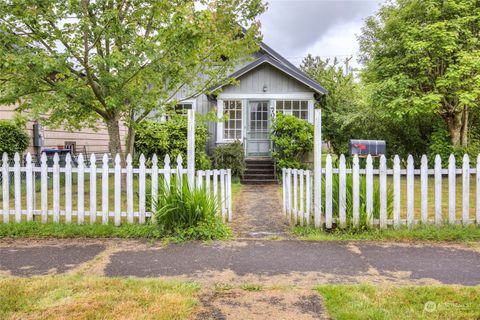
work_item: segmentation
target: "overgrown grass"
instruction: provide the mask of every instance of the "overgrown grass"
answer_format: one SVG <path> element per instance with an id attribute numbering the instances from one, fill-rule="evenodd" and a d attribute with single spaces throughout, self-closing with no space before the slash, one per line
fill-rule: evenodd
<path id="1" fill-rule="evenodd" d="M 330 316 L 335 320 L 349 319 L 480 319 L 480 287 L 420 286 L 398 287 L 371 285 L 324 285 L 316 289 L 323 297 L 326 308 Z"/>
<path id="2" fill-rule="evenodd" d="M 475 241 L 480 241 L 480 228 L 473 226 L 464 227 L 460 226 L 447 225 L 440 227 L 422 225 L 424 226 L 416 226 L 411 229 L 404 227 L 397 229 L 390 228 L 386 229 L 373 228 L 369 229 L 357 229 L 351 228 L 328 231 L 311 227 L 293 227 L 292 232 L 303 240 L 313 240 L 315 241 L 324 240 L 402 240 L 406 241 L 413 240 L 436 241 L 464 241 L 468 242 Z"/>
<path id="3" fill-rule="evenodd" d="M 48 276 L 44 277 L 24 278 L 11 277 L 0 279 L 0 319 L 169 319 L 186 319 L 190 317 L 195 308 L 197 301 L 194 296 L 199 288 L 197 284 L 185 283 L 167 282 L 155 279 L 131 279 L 67 276 Z"/>

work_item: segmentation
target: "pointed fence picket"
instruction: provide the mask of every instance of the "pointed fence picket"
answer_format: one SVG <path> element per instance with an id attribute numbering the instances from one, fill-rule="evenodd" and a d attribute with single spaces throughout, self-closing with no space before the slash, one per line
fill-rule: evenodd
<path id="1" fill-rule="evenodd" d="M 147 168 L 147 160 L 142 154 L 139 158 L 139 167 L 133 167 L 133 158 L 128 154 L 123 167 L 121 155 L 116 155 L 113 160 L 106 154 L 101 157 L 101 165 L 97 167 L 97 158 L 95 154 L 91 154 L 86 164 L 83 154 L 74 159 L 67 153 L 62 166 L 58 153 L 54 154 L 50 167 L 46 154 L 41 154 L 38 168 L 29 153 L 24 157 L 24 166 L 18 153 L 13 156 L 14 163 L 11 167 L 7 154 L 3 154 L 1 167 L 2 189 L 1 222 L 7 223 L 36 220 L 46 223 L 50 220 L 54 223 L 73 223 L 84 224 L 86 216 L 90 224 L 98 223 L 107 224 L 112 223 L 117 226 L 123 223 L 144 223 L 151 217 L 159 197 L 170 190 L 173 175 L 175 186 L 180 187 L 189 180 L 184 178 L 187 174 L 187 169 L 182 166 L 183 158 L 179 155 L 176 159 L 176 168 L 171 168 L 168 154 L 163 160 L 163 167 L 159 167 L 156 155 L 149 159 L 151 166 Z M 225 221 L 233 221 L 232 206 L 231 169 L 196 171 L 197 185 L 206 191 L 209 198 L 215 201 L 219 213 Z M 39 205 L 35 204 L 36 182 L 40 184 L 39 193 Z M 40 177 L 39 181 L 35 181 L 36 173 Z M 13 209 L 9 202 L 13 197 Z M 101 192 L 97 195 L 97 184 Z M 11 182 L 10 173 L 14 174 Z M 98 216 L 101 220 L 97 221 Z"/>
<path id="2" fill-rule="evenodd" d="M 461 165 L 452 154 L 448 160 L 448 168 L 442 168 L 442 159 L 437 155 L 434 159 L 434 167 L 429 169 L 426 155 L 421 157 L 420 166 L 416 170 L 413 157 L 408 155 L 404 168 L 401 167 L 401 161 L 398 155 L 394 156 L 392 169 L 388 169 L 386 156 L 382 156 L 374 162 L 373 157 L 367 155 L 365 169 L 360 168 L 360 158 L 355 155 L 352 161 L 352 167 L 347 169 L 345 156 L 341 155 L 338 162 L 338 167 L 333 167 L 332 155 L 326 155 L 325 167 L 321 172 L 325 176 L 322 191 L 324 196 L 322 204 L 316 205 L 313 201 L 313 173 L 309 170 L 301 170 L 282 167 L 283 195 L 283 210 L 285 215 L 293 224 L 310 225 L 315 206 L 322 207 L 320 219 L 326 222 L 322 226 L 328 229 L 338 226 L 343 227 L 350 223 L 357 226 L 362 222 L 371 225 L 377 225 L 383 229 L 389 226 L 398 227 L 403 224 L 410 228 L 417 224 L 430 224 L 441 225 L 445 222 L 462 225 L 480 224 L 480 154 L 477 158 L 476 167 L 471 167 L 469 155 L 463 155 Z M 448 184 L 445 211 L 442 204 L 442 180 Z M 475 182 L 474 199 L 471 199 L 472 178 Z M 461 182 L 461 197 L 457 198 L 458 193 L 457 186 Z M 429 211 L 429 195 L 433 196 L 433 204 Z M 435 182 L 429 185 L 429 177 Z M 402 191 L 402 184 L 407 188 Z M 407 192 L 402 199 L 402 192 Z M 338 198 L 334 199 L 334 193 Z"/>

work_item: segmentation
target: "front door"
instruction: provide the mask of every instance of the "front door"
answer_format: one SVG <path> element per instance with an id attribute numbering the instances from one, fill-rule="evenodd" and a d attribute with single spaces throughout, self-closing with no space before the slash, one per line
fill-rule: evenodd
<path id="1" fill-rule="evenodd" d="M 247 123 L 246 152 L 247 157 L 271 157 L 270 118 L 269 101 L 248 101 Z"/>

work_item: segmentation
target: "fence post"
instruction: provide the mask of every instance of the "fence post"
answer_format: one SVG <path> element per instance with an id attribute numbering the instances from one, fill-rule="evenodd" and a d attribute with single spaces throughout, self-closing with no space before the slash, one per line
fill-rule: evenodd
<path id="1" fill-rule="evenodd" d="M 282 168 L 282 187 L 283 205 L 283 213 L 285 217 L 287 212 L 286 207 L 286 199 L 287 201 L 286 194 L 286 186 L 285 182 L 286 176 L 286 168 Z"/>
<path id="2" fill-rule="evenodd" d="M 299 170 L 299 176 L 300 180 L 299 187 L 300 204 L 299 209 L 299 215 L 300 225 L 303 226 L 304 224 L 304 170 Z"/>
<path id="3" fill-rule="evenodd" d="M 480 226 L 480 153 L 477 157 L 476 174 L 476 222 L 477 226 Z"/>
<path id="4" fill-rule="evenodd" d="M 102 167 L 102 223 L 104 224 L 108 224 L 109 218 L 109 174 L 108 155 L 104 153 L 102 161 L 103 162 Z"/>
<path id="5" fill-rule="evenodd" d="M 121 163 L 120 154 L 117 154 L 115 158 L 114 177 L 114 222 L 115 226 L 120 226 L 121 222 Z"/>
<path id="6" fill-rule="evenodd" d="M 359 166 L 359 160 L 358 155 L 355 154 L 353 159 L 352 174 L 352 201 L 353 207 L 352 211 L 353 219 L 353 224 L 356 226 L 360 225 L 359 224 L 359 199 L 360 195 Z"/>
<path id="7" fill-rule="evenodd" d="M 294 223 L 297 224 L 298 220 L 298 169 L 294 169 L 293 172 L 293 209 Z"/>
<path id="8" fill-rule="evenodd" d="M 221 205 L 221 209 L 222 219 L 225 223 L 226 219 L 226 209 L 225 204 L 226 206 L 225 198 L 226 200 L 225 180 L 225 176 L 226 172 L 223 168 L 221 171 L 220 169 L 220 191 Z"/>
<path id="9" fill-rule="evenodd" d="M 79 154 L 77 161 L 78 161 L 78 164 L 77 169 L 78 167 L 77 176 L 77 223 L 79 224 L 83 224 L 84 222 L 84 216 L 85 212 L 84 205 L 84 158 L 83 154 Z"/>
<path id="10" fill-rule="evenodd" d="M 20 156 L 18 152 L 14 154 L 14 188 L 15 210 L 15 222 L 19 223 L 21 220 L 21 181 L 20 160 Z"/>
<path id="11" fill-rule="evenodd" d="M 202 172 L 203 171 L 199 170 L 197 172 L 197 177 L 196 186 L 197 190 L 200 190 L 202 187 Z"/>
<path id="12" fill-rule="evenodd" d="M 72 220 L 72 165 L 72 161 L 70 153 L 67 153 L 66 157 L 65 158 L 65 223 L 70 224 Z"/>
<path id="13" fill-rule="evenodd" d="M 414 220 L 414 161 L 412 155 L 409 155 L 407 159 L 407 224 L 409 228 L 411 228 L 413 224 Z"/>
<path id="14" fill-rule="evenodd" d="M 128 154 L 126 160 L 126 184 L 127 216 L 127 223 L 133 223 L 134 221 L 133 190 L 133 175 L 132 158 L 131 154 Z"/>
<path id="15" fill-rule="evenodd" d="M 211 170 L 207 170 L 205 173 L 205 187 L 207 194 L 208 197 L 211 198 L 211 191 L 212 193 L 211 186 L 211 178 L 212 172 Z"/>
<path id="16" fill-rule="evenodd" d="M 441 157 L 437 154 L 435 158 L 435 165 L 434 169 L 435 175 L 435 224 L 439 226 L 442 222 L 442 166 Z"/>
<path id="17" fill-rule="evenodd" d="M 45 153 L 42 153 L 41 158 L 41 219 L 42 223 L 47 223 L 48 219 L 48 178 L 47 157 Z"/>
<path id="18" fill-rule="evenodd" d="M 170 184 L 171 178 L 170 180 L 171 175 L 170 158 L 168 154 L 167 154 L 164 159 L 164 185 L 165 191 L 169 192 L 170 188 Z"/>
<path id="19" fill-rule="evenodd" d="M 394 228 L 398 228 L 400 224 L 400 212 L 401 186 L 400 163 L 400 159 L 398 155 L 395 155 L 394 160 L 393 175 L 394 195 L 393 214 L 393 218 Z"/>
<path id="20" fill-rule="evenodd" d="M 340 154 L 339 171 L 339 209 L 338 207 L 339 213 L 339 218 L 341 228 L 345 227 L 346 223 L 346 160 L 344 154 Z"/>
<path id="21" fill-rule="evenodd" d="M 421 175 L 420 180 L 421 178 L 421 220 L 422 224 L 427 224 L 428 222 L 428 160 L 426 155 L 421 156 Z"/>
<path id="22" fill-rule="evenodd" d="M 146 162 L 145 156 L 141 153 L 139 160 L 139 221 L 140 225 L 145 223 L 146 209 L 145 193 L 146 187 L 146 173 L 145 160 Z"/>
<path id="23" fill-rule="evenodd" d="M 152 219 L 154 216 L 155 206 L 158 199 L 158 159 L 156 154 L 155 153 L 152 157 L 152 162 L 151 183 L 151 205 Z"/>
<path id="24" fill-rule="evenodd" d="M 287 176 L 286 180 L 287 194 L 286 193 L 287 199 L 287 216 L 290 224 L 292 221 L 292 188 L 291 181 L 292 169 L 287 169 L 286 172 Z"/>
<path id="25" fill-rule="evenodd" d="M 3 153 L 2 164 L 2 186 L 3 196 L 2 200 L 3 202 L 3 223 L 8 223 L 9 221 L 10 210 L 9 207 L 9 169 L 8 156 L 6 152 Z"/>
<path id="26" fill-rule="evenodd" d="M 194 186 L 195 172 L 195 110 L 192 104 L 192 108 L 187 110 L 188 125 L 187 134 L 187 170 L 188 182 L 190 190 L 193 190 Z"/>
<path id="27" fill-rule="evenodd" d="M 372 225 L 373 223 L 373 168 L 373 163 L 372 156 L 368 153 L 366 164 L 366 205 L 367 221 L 368 225 Z"/>
<path id="28" fill-rule="evenodd" d="M 60 176 L 59 157 L 58 153 L 55 153 L 53 159 L 53 222 L 55 223 L 59 223 L 60 221 Z"/>
<path id="29" fill-rule="evenodd" d="M 321 219 L 322 201 L 322 186 L 321 188 L 322 180 L 322 160 L 321 151 L 322 146 L 321 121 L 321 109 L 315 109 L 314 118 L 314 217 L 315 227 L 320 228 L 322 223 Z"/>
<path id="30" fill-rule="evenodd" d="M 331 155 L 327 153 L 326 160 L 326 172 L 325 179 L 326 177 L 325 188 L 325 220 L 327 230 L 332 228 L 332 193 L 332 162 Z"/>
<path id="31" fill-rule="evenodd" d="M 466 226 L 469 222 L 470 200 L 470 162 L 468 154 L 464 154 L 463 160 L 462 173 L 463 177 L 462 186 L 463 199 L 462 204 L 462 224 Z"/>
<path id="32" fill-rule="evenodd" d="M 218 205 L 220 204 L 220 201 L 218 199 L 218 179 L 219 171 L 217 170 L 213 170 L 213 195 L 215 203 Z"/>
<path id="33" fill-rule="evenodd" d="M 383 155 L 381 155 L 380 160 L 379 172 L 380 176 L 379 178 L 380 190 L 380 228 L 384 230 L 387 226 L 387 172 L 386 157 Z"/>
<path id="34" fill-rule="evenodd" d="M 232 197 L 231 178 L 231 169 L 227 169 L 227 204 L 228 218 L 228 222 L 231 222 L 233 213 L 232 210 Z"/>
<path id="35" fill-rule="evenodd" d="M 27 213 L 26 217 L 27 221 L 32 221 L 33 219 L 33 179 L 32 162 L 32 158 L 30 153 L 27 153 L 26 158 L 26 192 L 27 198 L 26 196 Z"/>
<path id="36" fill-rule="evenodd" d="M 96 222 L 97 211 L 96 200 L 96 177 L 97 173 L 96 162 L 96 157 L 94 153 L 92 153 L 90 157 L 90 182 L 89 180 L 90 186 L 90 224 L 95 224 Z"/>
<path id="37" fill-rule="evenodd" d="M 455 224 L 456 218 L 456 201 L 455 197 L 456 195 L 456 163 L 455 158 L 452 153 L 449 158 L 448 169 L 448 184 L 449 182 L 448 189 L 448 218 L 449 224 Z"/>
<path id="38" fill-rule="evenodd" d="M 310 223 L 310 220 L 312 204 L 312 179 L 310 170 L 306 170 L 306 211 L 305 220 L 307 227 Z"/>

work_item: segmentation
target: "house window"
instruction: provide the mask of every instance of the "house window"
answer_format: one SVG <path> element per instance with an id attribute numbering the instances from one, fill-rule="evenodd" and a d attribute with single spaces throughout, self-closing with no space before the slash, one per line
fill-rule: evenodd
<path id="1" fill-rule="evenodd" d="M 227 118 L 224 125 L 224 139 L 235 140 L 240 140 L 242 137 L 242 102 L 239 100 L 224 100 L 224 113 Z"/>
<path id="2" fill-rule="evenodd" d="M 175 112 L 180 115 L 185 115 L 187 114 L 187 110 L 192 108 L 192 103 L 177 103 L 175 107 Z"/>
<path id="3" fill-rule="evenodd" d="M 304 120 L 308 120 L 308 101 L 306 100 L 277 100 L 276 103 L 276 112 L 279 113 L 279 112 L 284 114 L 291 115 Z"/>

